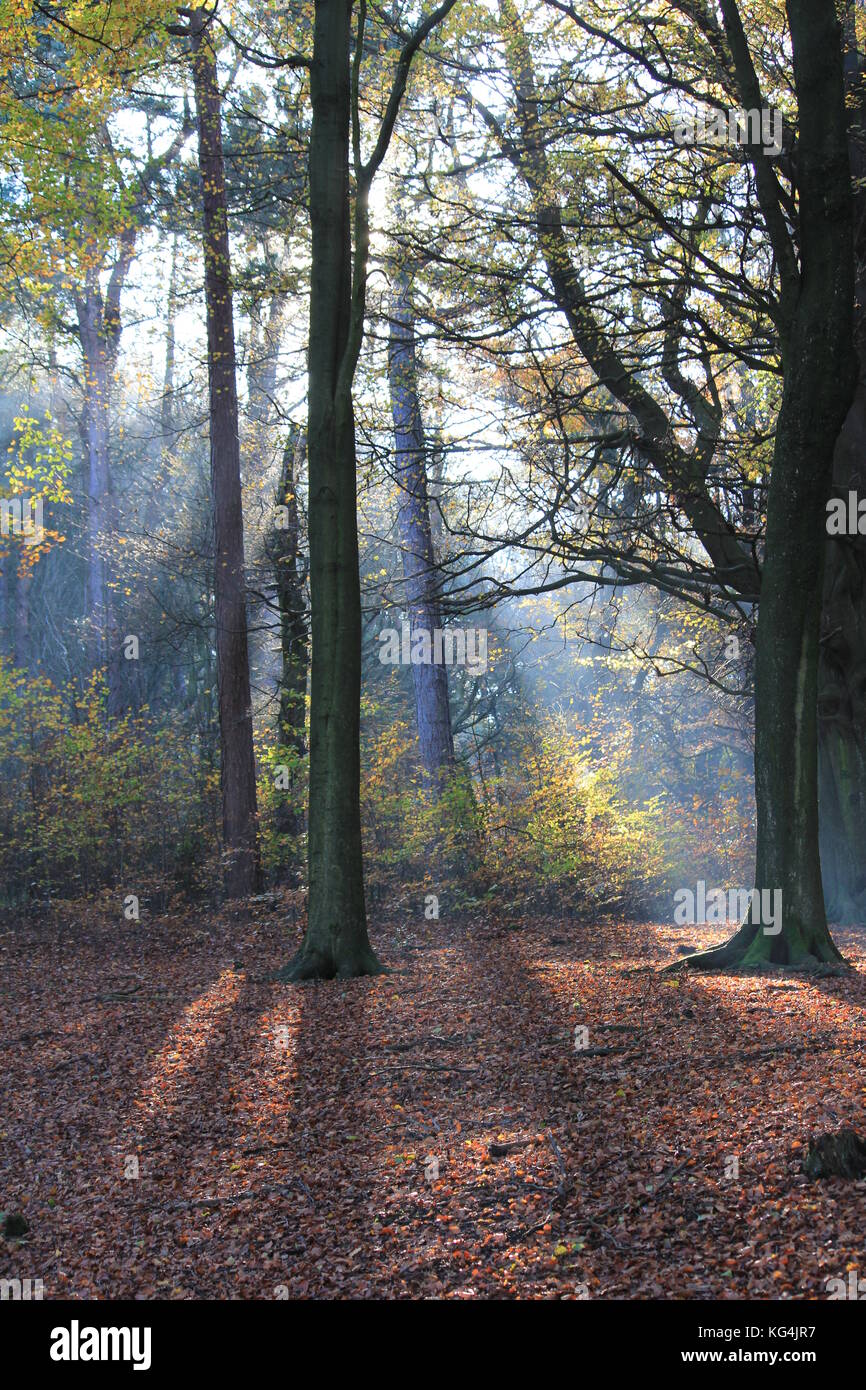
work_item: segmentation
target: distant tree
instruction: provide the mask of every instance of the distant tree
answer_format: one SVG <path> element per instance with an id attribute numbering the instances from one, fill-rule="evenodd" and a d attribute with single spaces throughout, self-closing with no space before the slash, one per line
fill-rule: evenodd
<path id="1" fill-rule="evenodd" d="M 438 571 L 433 546 L 428 489 L 427 446 L 418 391 L 414 318 L 410 276 L 405 266 L 395 265 L 392 276 L 388 354 L 389 380 L 395 443 L 395 478 L 398 488 L 397 521 L 412 642 L 417 633 L 427 633 L 430 640 L 442 626 Z M 431 661 L 412 663 L 416 718 L 422 761 L 432 787 L 440 792 L 449 773 L 454 771 L 454 749 L 446 665 Z"/>
<path id="2" fill-rule="evenodd" d="M 225 168 L 223 158 L 221 96 L 213 40 L 212 13 L 200 8 L 179 11 L 188 17 L 188 25 L 168 27 L 189 37 L 198 129 L 199 172 L 201 177 L 207 323 L 211 473 L 214 534 L 214 605 L 219 703 L 223 837 L 226 856 L 225 887 L 230 897 L 250 895 L 258 885 L 257 806 L 248 645 L 236 366 Z"/>

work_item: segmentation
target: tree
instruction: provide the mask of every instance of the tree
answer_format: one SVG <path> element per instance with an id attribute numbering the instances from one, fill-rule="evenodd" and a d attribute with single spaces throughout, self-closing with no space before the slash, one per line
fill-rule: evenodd
<path id="1" fill-rule="evenodd" d="M 603 582 L 653 582 L 696 603 L 719 596 L 721 608 L 762 602 L 756 671 L 756 786 L 759 805 L 756 886 L 783 890 L 784 926 L 780 935 L 765 934 L 750 920 L 726 947 L 690 960 L 695 967 L 711 968 L 765 960 L 793 964 L 838 960 L 820 897 L 814 704 L 818 642 L 814 587 L 821 585 L 829 453 L 851 399 L 851 219 L 839 33 L 831 7 L 788 5 L 799 121 L 793 194 L 784 189 L 761 146 L 744 150 L 780 288 L 766 303 L 781 343 L 783 398 L 777 422 L 763 565 L 745 522 L 748 507 L 732 508 L 711 477 L 724 419 L 708 346 L 695 355 L 706 377 L 704 390 L 681 365 L 682 338 L 698 324 L 715 352 L 737 350 L 687 297 L 691 289 L 705 298 L 715 269 L 703 249 L 713 194 L 693 197 L 692 225 L 679 225 L 645 190 L 606 161 L 611 177 L 655 229 L 636 247 L 655 275 L 661 239 L 673 242 L 680 269 L 657 291 L 662 314 L 660 356 L 626 355 L 618 344 L 624 306 L 614 298 L 606 328 L 604 302 L 577 270 L 550 160 L 549 97 L 540 98 L 525 32 L 513 0 L 501 0 L 504 47 L 515 98 L 515 119 L 510 128 L 480 100 L 474 103 L 528 189 L 532 224 L 555 301 L 596 380 L 625 413 L 616 418 L 611 441 L 632 450 L 643 465 L 635 488 L 624 488 L 622 467 L 608 468 L 608 478 L 590 498 L 596 522 L 630 494 L 624 518 L 588 533 L 575 525 L 581 482 L 564 466 L 551 507 L 554 556 L 579 556 L 581 578 L 594 558 L 613 571 Z M 746 110 L 765 106 L 736 4 L 725 3 L 723 28 L 704 4 L 681 7 L 708 42 L 711 75 Z M 693 547 L 681 547 L 675 568 L 666 528 L 683 535 L 682 515 L 706 557 L 695 567 Z M 634 52 L 641 68 L 662 80 L 650 53 Z M 720 303 L 731 304 L 733 287 L 730 275 L 720 277 Z M 636 341 L 648 341 L 653 327 L 636 313 Z M 575 7 L 548 0 L 551 8 L 584 25 Z M 664 394 L 658 401 L 646 384 L 656 371 Z M 680 88 L 695 96 L 695 84 L 672 68 Z M 640 532 L 664 546 L 648 557 Z M 674 429 L 669 404 L 672 397 L 683 409 Z M 660 509 L 655 475 L 670 500 Z M 757 298 L 749 286 L 751 318 Z M 768 571 L 771 598 L 764 606 Z"/>
<path id="2" fill-rule="evenodd" d="M 414 641 L 416 632 L 427 633 L 430 641 L 442 625 L 437 572 L 432 539 L 428 493 L 427 450 L 418 392 L 414 320 L 410 276 L 404 266 L 396 266 L 393 273 L 388 354 L 389 378 L 395 442 L 395 469 L 398 488 L 398 530 L 402 552 L 406 602 L 409 610 L 410 638 Z M 432 787 L 441 791 L 446 778 L 454 769 L 454 750 L 446 666 L 433 660 L 413 663 L 416 718 L 422 761 Z"/>
<path id="3" fill-rule="evenodd" d="M 866 809 L 866 571 L 866 538 L 862 535 L 828 535 L 822 614 L 818 695 L 819 779 L 819 828 L 822 877 L 828 916 L 835 922 L 866 922 L 866 871 L 861 850 Z M 855 344 L 859 377 L 854 399 L 837 443 L 834 464 L 833 495 L 847 502 L 851 489 L 861 498 L 866 496 L 866 248 L 862 230 L 866 224 L 866 95 L 864 58 L 855 32 L 856 5 L 850 2 L 845 9 L 845 73 L 849 128 L 849 146 L 853 183 L 856 267 Z"/>
<path id="4" fill-rule="evenodd" d="M 308 927 L 301 949 L 282 974 L 289 980 L 356 976 L 382 970 L 369 942 L 364 898 L 360 800 L 360 748 L 361 613 L 356 501 L 356 454 L 353 383 L 363 338 L 369 247 L 369 195 L 372 182 L 386 155 L 415 53 L 455 4 L 446 0 L 414 29 L 400 50 L 384 114 L 369 159 L 362 160 L 360 87 L 366 23 L 366 1 L 360 0 L 353 60 L 348 61 L 354 0 L 316 0 L 310 83 L 312 118 L 310 141 L 311 290 L 308 359 L 308 413 L 309 525 L 312 657 L 311 670 Z M 349 165 L 350 125 L 355 182 L 353 211 Z"/>
<path id="5" fill-rule="evenodd" d="M 169 26 L 171 32 L 189 35 L 198 129 L 199 169 L 202 189 L 207 327 L 211 476 L 214 535 L 214 592 L 219 706 L 223 840 L 227 859 L 224 884 L 230 897 L 247 896 L 257 888 L 259 873 L 256 825 L 257 808 L 248 648 L 238 412 L 231 272 L 222 136 L 221 98 L 211 26 L 212 15 L 201 9 L 179 11 L 188 18 L 188 27 Z"/>
<path id="6" fill-rule="evenodd" d="M 66 25 L 63 15 L 24 6 L 13 16 L 2 16 L 10 49 L 0 53 L 4 82 L 0 128 L 5 160 L 18 176 L 15 192 L 4 208 L 6 246 L 17 268 L 19 301 L 42 322 L 52 342 L 64 336 L 77 339 L 82 358 L 80 432 L 85 455 L 86 539 L 86 591 L 90 664 L 108 666 L 111 693 L 109 712 L 118 714 L 120 650 L 110 548 L 118 527 L 111 468 L 111 399 L 122 334 L 122 297 L 140 234 L 165 172 L 177 158 L 193 130 L 187 112 L 165 150 L 155 155 L 148 136 L 147 158 L 142 161 L 112 137 L 112 121 L 124 102 L 131 105 L 132 68 L 121 69 L 122 36 L 107 29 L 102 45 L 84 29 Z M 136 93 L 135 106 L 140 113 L 166 115 L 158 104 Z M 75 318 L 70 323 L 63 311 L 70 300 Z M 25 260 L 17 253 L 26 246 Z"/>
<path id="7" fill-rule="evenodd" d="M 831 485 L 835 443 L 852 401 L 856 380 L 853 329 L 854 290 L 851 185 L 844 97 L 841 31 L 832 0 L 787 0 L 799 121 L 797 156 L 800 246 L 800 267 L 791 267 L 783 293 L 785 381 L 775 440 L 769 495 L 755 674 L 757 842 L 755 886 L 782 891 L 783 930 L 776 936 L 765 933 L 753 912 L 726 945 L 688 960 L 705 968 L 763 961 L 798 965 L 842 959 L 827 929 L 818 843 L 817 701 L 820 618 L 826 544 L 826 504 Z M 721 0 L 726 34 L 746 96 L 755 76 L 739 14 L 733 0 Z"/>

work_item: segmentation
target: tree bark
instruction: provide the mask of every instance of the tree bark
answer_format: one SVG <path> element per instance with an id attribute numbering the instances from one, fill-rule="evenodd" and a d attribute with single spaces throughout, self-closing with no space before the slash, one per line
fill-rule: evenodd
<path id="1" fill-rule="evenodd" d="M 828 537 L 823 599 L 818 695 L 819 739 L 819 823 L 822 873 L 827 914 L 834 923 L 866 922 L 866 865 L 863 848 L 866 819 L 866 538 L 856 536 Z M 862 347 L 859 343 L 860 375 L 856 395 L 837 444 L 833 493 L 847 500 L 850 488 L 866 497 L 866 380 Z M 866 324 L 860 322 L 859 335 L 866 333 Z"/>
<path id="2" fill-rule="evenodd" d="M 403 47 L 373 150 L 367 162 L 361 156 L 360 74 L 364 50 L 364 6 L 359 6 L 357 34 L 350 74 L 349 57 L 353 0 L 316 0 L 310 76 L 312 115 L 309 167 L 311 231 L 311 276 L 308 396 L 309 531 L 312 641 L 308 842 L 309 868 L 308 926 L 302 948 L 283 973 L 283 979 L 344 978 L 382 970 L 369 942 L 364 899 L 360 799 L 361 610 L 356 497 L 356 447 L 352 389 L 363 336 L 369 247 L 369 189 L 387 151 L 414 55 L 432 29 L 445 18 L 455 0 L 445 0 L 418 24 Z M 354 220 L 349 177 L 350 125 L 355 173 Z"/>
<path id="3" fill-rule="evenodd" d="M 300 951 L 282 974 L 285 979 L 346 978 L 382 970 L 368 939 L 364 894 L 360 802 L 361 607 L 356 505 L 356 454 L 351 372 L 343 371 L 352 318 L 352 270 L 349 168 L 350 89 L 349 55 L 352 0 L 316 0 L 311 78 L 312 125 L 310 142 L 311 290 L 308 366 L 308 416 L 309 524 L 312 652 L 308 846 L 309 878 L 307 931 Z"/>
<path id="4" fill-rule="evenodd" d="M 819 826 L 822 873 L 827 914 L 832 922 L 866 923 L 866 864 L 863 849 L 866 814 L 866 537 L 858 536 L 828 537 L 819 668 Z M 849 145 L 857 236 L 856 246 L 855 342 L 859 376 L 857 390 L 836 447 L 833 494 L 847 500 L 850 489 L 866 498 L 866 100 L 863 93 L 864 61 L 857 44 L 854 4 L 848 5 L 846 19 L 845 70 L 849 117 Z"/>
<path id="5" fill-rule="evenodd" d="M 257 810 L 246 607 L 238 409 L 230 259 L 221 123 L 221 100 L 215 56 L 205 11 L 192 11 L 190 26 L 203 212 L 210 421 L 210 447 L 215 567 L 214 592 L 220 728 L 223 842 L 226 857 L 225 890 L 230 897 L 246 896 L 256 890 L 259 874 L 256 822 Z"/>
<path id="6" fill-rule="evenodd" d="M 295 802 L 296 769 L 306 752 L 306 699 L 309 647 L 303 568 L 301 556 L 299 512 L 297 501 L 297 487 L 305 446 L 304 432 L 293 426 L 286 440 L 276 501 L 278 507 L 285 508 L 287 525 L 273 528 L 268 540 L 268 556 L 274 568 L 274 578 L 280 621 L 281 668 L 277 729 L 279 749 L 289 755 L 289 785 L 285 802 L 277 811 L 277 829 L 294 837 L 303 831 L 303 816 Z"/>
<path id="7" fill-rule="evenodd" d="M 821 864 L 827 915 L 831 921 L 842 923 L 866 923 L 866 861 L 863 850 L 866 815 L 866 562 L 861 537 L 832 540 L 828 550 L 822 621 L 822 640 L 819 673 L 819 821 Z M 866 495 L 862 484 L 858 495 Z"/>

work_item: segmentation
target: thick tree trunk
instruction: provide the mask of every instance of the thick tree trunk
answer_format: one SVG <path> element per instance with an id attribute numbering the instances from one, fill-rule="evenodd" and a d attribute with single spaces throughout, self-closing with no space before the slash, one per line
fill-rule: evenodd
<path id="1" fill-rule="evenodd" d="M 305 435 L 294 426 L 287 437 L 276 501 L 278 508 L 284 508 L 286 524 L 274 528 L 268 540 L 268 556 L 274 568 L 274 576 L 280 619 L 281 666 L 278 719 L 278 745 L 289 757 L 289 785 L 285 802 L 277 814 L 277 829 L 295 837 L 303 830 L 303 816 L 296 804 L 296 770 L 306 751 L 306 697 L 309 643 L 301 550 L 297 488 L 305 446 Z"/>
<path id="2" fill-rule="evenodd" d="M 829 920 L 842 923 L 866 923 L 866 857 L 863 850 L 866 821 L 866 536 L 828 537 L 819 670 L 819 825 L 825 902 Z M 833 494 L 846 500 L 851 489 L 861 499 L 866 497 L 866 184 L 866 101 L 863 94 L 864 63 L 857 42 L 854 4 L 847 6 L 845 67 L 849 117 L 849 149 L 854 187 L 857 274 L 855 335 L 859 377 L 857 390 L 836 447 Z"/>
<path id="3" fill-rule="evenodd" d="M 417 387 L 414 322 L 409 275 L 401 268 L 394 275 L 390 312 L 388 367 L 395 440 L 396 478 L 400 490 L 398 504 L 398 530 L 402 551 L 405 588 L 412 639 L 418 631 L 432 634 L 442 627 L 429 511 L 425 437 Z M 455 766 L 446 666 L 432 662 L 413 664 L 416 717 L 422 761 L 431 785 L 440 790 Z"/>
<path id="4" fill-rule="evenodd" d="M 364 897 L 360 805 L 360 763 L 361 609 L 356 507 L 355 427 L 351 393 L 352 372 L 340 372 L 349 339 L 352 287 L 349 168 L 350 85 L 349 58 L 352 0 L 316 0 L 311 81 L 312 122 L 310 148 L 311 282 L 308 418 L 309 524 L 312 656 L 308 845 L 309 864 L 308 925 L 302 948 L 283 973 L 285 979 L 342 978 L 377 972 L 382 969 L 368 940 Z"/>
<path id="5" fill-rule="evenodd" d="M 866 856 L 863 849 L 866 823 L 866 537 L 856 536 L 828 537 L 822 618 L 822 636 L 819 669 L 819 818 L 822 870 L 826 908 L 830 920 L 843 923 L 866 922 Z M 849 489 L 866 498 L 866 381 L 861 350 L 860 380 L 855 398 L 837 445 L 833 493 L 847 500 Z"/>
<path id="6" fill-rule="evenodd" d="M 819 631 L 826 534 L 826 503 L 832 479 L 834 445 L 850 405 L 856 380 L 852 333 L 854 280 L 849 159 L 846 142 L 840 33 L 832 0 L 788 0 L 800 125 L 798 156 L 801 263 L 799 285 L 784 349 L 785 378 L 769 489 L 766 548 L 762 579 L 755 676 L 757 842 L 755 888 L 782 892 L 782 930 L 767 930 L 752 914 L 727 944 L 681 962 L 704 969 L 766 963 L 805 967 L 842 960 L 827 928 L 818 845 L 817 708 Z"/>
<path id="7" fill-rule="evenodd" d="M 221 128 L 221 101 L 215 57 L 205 12 L 198 10 L 191 17 L 192 60 L 198 128 L 199 168 L 202 182 L 210 415 L 210 445 L 215 564 L 214 591 L 219 704 L 223 838 L 226 857 L 225 888 L 231 898 L 254 893 L 258 882 L 257 813 L 247 629 L 236 370 L 227 210 Z"/>

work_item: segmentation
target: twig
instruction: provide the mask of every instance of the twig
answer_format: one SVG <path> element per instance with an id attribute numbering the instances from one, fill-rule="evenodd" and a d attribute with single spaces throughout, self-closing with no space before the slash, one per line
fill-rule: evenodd
<path id="1" fill-rule="evenodd" d="M 458 1067 L 448 1064 L 441 1064 L 405 1062 L 396 1062 L 374 1070 L 401 1071 L 407 1069 L 413 1069 L 438 1072 L 444 1072 L 468 1075 L 482 1075 L 481 1068 L 472 1068 Z"/>
<path id="2" fill-rule="evenodd" d="M 12 1038 L 0 1040 L 0 1048 L 11 1047 L 21 1044 L 28 1044 L 47 1036 L 51 1036 L 52 1030 L 45 1029 L 37 1032 L 25 1033 Z"/>
<path id="3" fill-rule="evenodd" d="M 571 1189 L 572 1184 L 560 1150 L 551 1128 L 549 1128 L 547 1132 L 553 1151 L 562 1175 L 561 1192 L 564 1197 Z"/>
<path id="4" fill-rule="evenodd" d="M 629 1059 L 638 1058 L 641 1054 L 628 1051 L 628 1048 L 624 1046 L 606 1046 L 602 1047 L 594 1047 L 577 1049 L 575 1054 L 579 1057 L 595 1057 L 616 1054 L 626 1055 Z"/>
<path id="5" fill-rule="evenodd" d="M 129 998 L 138 993 L 142 990 L 143 984 L 138 984 L 127 990 L 110 991 L 106 993 L 85 997 L 81 1002 L 95 1002 L 120 1001 Z"/>
<path id="6" fill-rule="evenodd" d="M 705 1068 L 713 1066 L 726 1065 L 732 1062 L 762 1060 L 774 1055 L 783 1054 L 799 1055 L 804 1053 L 837 1048 L 862 1048 L 864 1039 L 860 1038 L 848 1040 L 809 1040 L 803 1043 L 776 1045 L 752 1050 L 718 1054 L 714 1056 L 688 1057 L 689 1067 Z M 676 1068 L 683 1068 L 682 1058 L 676 1061 L 665 1063 L 648 1069 L 641 1074 L 644 1076 Z"/>
<path id="7" fill-rule="evenodd" d="M 251 1190 L 246 1190 L 236 1194 L 195 1199 L 170 1205 L 166 1210 L 181 1210 L 197 1208 L 204 1208 L 224 1204 L 234 1204 L 248 1200 L 253 1200 L 271 1195 L 293 1195 L 294 1190 L 293 1186 L 268 1186 Z M 306 1184 L 300 1179 L 293 1179 L 294 1184 L 302 1189 L 312 1202 L 312 1197 Z"/>

